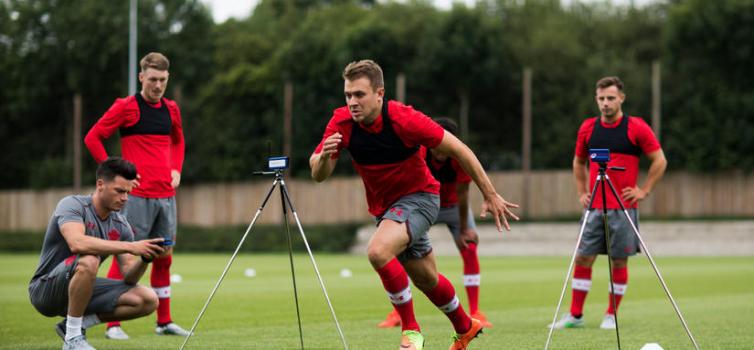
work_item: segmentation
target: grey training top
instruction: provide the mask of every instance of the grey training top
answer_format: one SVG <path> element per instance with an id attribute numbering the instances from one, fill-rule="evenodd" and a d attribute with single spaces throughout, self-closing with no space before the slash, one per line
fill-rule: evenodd
<path id="1" fill-rule="evenodd" d="M 107 240 L 133 241 L 134 237 L 133 232 L 125 217 L 117 212 L 113 212 L 104 220 L 99 219 L 94 208 L 91 195 L 71 195 L 62 199 L 58 204 L 49 222 L 45 235 L 38 267 L 32 279 L 32 281 L 50 272 L 60 263 L 73 255 L 59 228 L 66 222 L 79 222 L 85 224 L 85 235 Z M 108 255 L 100 256 L 101 263 L 106 259 Z"/>

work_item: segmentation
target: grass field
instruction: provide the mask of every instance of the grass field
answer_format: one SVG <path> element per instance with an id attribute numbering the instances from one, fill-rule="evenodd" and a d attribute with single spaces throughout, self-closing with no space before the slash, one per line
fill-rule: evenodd
<path id="1" fill-rule="evenodd" d="M 288 255 L 247 254 L 239 256 L 188 344 L 188 349 L 295 349 L 300 348 Z M 658 258 L 657 262 L 701 349 L 754 349 L 754 258 L 716 258 Z M 481 306 L 495 326 L 472 343 L 471 349 L 542 349 L 547 336 L 546 324 L 552 319 L 569 258 L 511 257 L 482 257 Z M 378 278 L 363 256 L 317 254 L 316 258 L 350 349 L 397 349 L 399 329 L 378 329 L 374 325 L 391 309 Z M 688 349 L 692 346 L 645 257 L 639 256 L 631 261 L 628 293 L 618 314 L 622 349 L 638 349 L 645 343 L 658 342 L 666 349 Z M 57 349 L 62 345 L 52 328 L 58 319 L 46 318 L 37 313 L 28 301 L 27 283 L 37 264 L 37 255 L 0 254 L 0 312 L 0 349 Z M 175 257 L 173 272 L 181 275 L 184 281 L 173 285 L 173 319 L 187 328 L 191 326 L 225 265 L 230 255 L 179 254 Z M 295 259 L 305 349 L 343 349 L 307 255 L 297 255 Z M 607 268 L 603 257 L 595 266 L 594 284 L 585 309 L 587 328 L 555 332 L 551 349 L 617 349 L 615 331 L 600 330 L 598 326 L 607 303 Z M 89 341 L 99 349 L 178 349 L 183 338 L 154 336 L 154 315 L 123 324 L 132 339 L 124 342 L 104 339 L 102 324 L 89 330 Z M 448 349 L 452 330 L 448 321 L 420 292 L 413 289 L 417 316 L 426 338 L 426 350 Z M 455 285 L 463 304 L 467 304 L 460 280 L 461 261 L 455 257 L 439 257 L 438 266 Z M 253 279 L 243 275 L 246 268 L 254 268 L 257 274 Z M 342 268 L 350 269 L 354 275 L 349 278 L 339 277 Z M 563 306 L 570 302 L 570 288 Z"/>

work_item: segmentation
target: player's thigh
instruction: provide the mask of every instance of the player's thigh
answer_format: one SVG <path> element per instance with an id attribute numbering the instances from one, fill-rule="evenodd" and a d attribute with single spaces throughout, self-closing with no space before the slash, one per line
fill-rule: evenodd
<path id="1" fill-rule="evenodd" d="M 73 255 L 58 264 L 51 272 L 32 281 L 29 286 L 29 295 L 32 305 L 42 314 L 46 316 L 64 316 L 67 314 L 68 298 L 68 288 L 71 278 L 73 277 L 78 260 L 78 255 Z"/>
<path id="2" fill-rule="evenodd" d="M 385 255 L 396 256 L 406 248 L 410 241 L 407 226 L 405 222 L 398 222 L 391 219 L 382 219 L 377 229 L 370 239 L 368 246 L 368 254 L 371 260 L 378 257 L 374 255 Z"/>
<path id="3" fill-rule="evenodd" d="M 121 212 L 126 218 L 133 229 L 134 233 L 134 240 L 140 240 L 150 238 L 156 218 L 158 214 L 154 204 L 154 199 L 147 198 L 131 195 L 129 195 L 129 198 Z"/>
<path id="4" fill-rule="evenodd" d="M 153 226 L 150 234 L 150 238 L 163 238 L 166 240 L 173 240 L 175 243 L 177 227 L 177 211 L 175 197 L 170 197 L 168 198 L 163 198 L 155 199 L 155 206 L 156 214 Z"/>
<path id="5" fill-rule="evenodd" d="M 123 296 L 136 287 L 135 285 L 127 285 L 124 281 L 98 277 L 95 282 L 91 299 L 85 311 L 86 314 L 99 313 L 110 313 L 114 311 L 116 307 L 123 305 L 138 306 L 138 300 L 126 298 L 125 300 L 121 300 Z"/>

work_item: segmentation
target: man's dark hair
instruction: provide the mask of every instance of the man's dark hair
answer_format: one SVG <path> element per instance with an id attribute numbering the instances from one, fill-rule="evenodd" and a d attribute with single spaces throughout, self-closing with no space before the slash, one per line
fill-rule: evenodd
<path id="1" fill-rule="evenodd" d="M 127 180 L 135 180 L 137 175 L 136 167 L 132 162 L 118 157 L 109 157 L 99 165 L 96 171 L 96 179 L 102 179 L 107 182 L 113 181 L 116 176 L 121 176 Z"/>
<path id="2" fill-rule="evenodd" d="M 445 117 L 439 117 L 434 119 L 434 121 L 444 128 L 446 130 L 452 134 L 457 136 L 458 128 L 458 127 L 456 123 L 453 119 Z"/>
<path id="3" fill-rule="evenodd" d="M 596 86 L 597 89 L 603 89 L 607 88 L 611 86 L 616 86 L 617 89 L 622 92 L 624 87 L 623 83 L 618 76 L 610 76 L 609 77 L 605 77 L 597 81 Z"/>

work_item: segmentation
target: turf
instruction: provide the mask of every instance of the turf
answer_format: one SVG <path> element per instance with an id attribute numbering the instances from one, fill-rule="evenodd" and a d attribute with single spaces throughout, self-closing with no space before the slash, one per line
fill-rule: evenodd
<path id="1" fill-rule="evenodd" d="M 299 349 L 300 343 L 288 255 L 247 254 L 239 256 L 188 344 L 187 349 Z M 750 258 L 662 258 L 657 262 L 701 349 L 751 349 L 754 343 L 754 260 Z M 481 307 L 495 326 L 472 343 L 469 349 L 542 349 L 547 337 L 546 325 L 552 319 L 568 264 L 568 257 L 482 257 Z M 363 256 L 317 254 L 316 259 L 350 349 L 396 349 L 399 337 L 398 329 L 379 329 L 374 326 L 391 309 L 378 278 Z M 628 293 L 619 311 L 620 338 L 623 349 L 639 349 L 644 343 L 657 342 L 666 349 L 688 349 L 693 348 L 647 260 L 642 255 L 631 261 Z M 58 319 L 46 318 L 37 313 L 28 301 L 27 283 L 36 265 L 37 255 L 2 254 L 0 276 L 0 349 L 58 349 L 62 344 L 52 329 Z M 182 275 L 183 281 L 173 285 L 173 319 L 185 327 L 190 328 L 231 254 L 177 254 L 172 272 Z M 307 255 L 297 254 L 295 261 L 305 349 L 343 349 L 340 339 Z M 550 349 L 617 349 L 615 331 L 600 330 L 598 326 L 607 303 L 607 270 L 602 257 L 595 266 L 593 289 L 585 308 L 586 328 L 555 331 Z M 124 328 L 133 338 L 127 342 L 104 339 L 102 324 L 89 330 L 89 341 L 99 349 L 177 349 L 184 339 L 154 335 L 154 315 L 124 323 Z M 446 318 L 418 291 L 414 290 L 417 315 L 426 338 L 426 349 L 446 349 L 450 343 L 451 327 Z M 437 266 L 455 285 L 464 306 L 467 302 L 460 281 L 460 258 L 439 257 Z M 256 276 L 251 278 L 243 276 L 246 268 L 255 268 Z M 349 278 L 340 277 L 340 271 L 346 267 L 354 274 Z M 563 310 L 568 307 L 570 290 L 566 294 Z"/>

